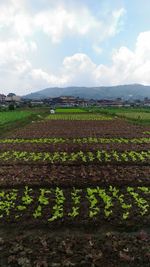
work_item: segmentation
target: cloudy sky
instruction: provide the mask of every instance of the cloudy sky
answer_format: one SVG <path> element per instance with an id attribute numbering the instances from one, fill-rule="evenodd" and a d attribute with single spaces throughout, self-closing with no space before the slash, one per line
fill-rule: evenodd
<path id="1" fill-rule="evenodd" d="M 95 86 L 137 83 L 150 84 L 150 0 L 0 0 L 0 93 L 14 92 L 21 95 L 44 88 L 58 86 L 62 87 L 74 85 L 77 86 Z"/>

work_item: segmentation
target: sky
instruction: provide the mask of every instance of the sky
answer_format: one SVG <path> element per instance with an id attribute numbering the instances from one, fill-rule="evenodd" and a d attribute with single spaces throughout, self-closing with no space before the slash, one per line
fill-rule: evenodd
<path id="1" fill-rule="evenodd" d="M 0 0 L 0 93 L 8 94 L 9 92 L 13 92 L 19 95 L 23 95 L 49 87 L 86 86 L 91 87 L 116 85 L 120 84 L 141 83 L 146 85 L 150 84 L 150 0 Z"/>

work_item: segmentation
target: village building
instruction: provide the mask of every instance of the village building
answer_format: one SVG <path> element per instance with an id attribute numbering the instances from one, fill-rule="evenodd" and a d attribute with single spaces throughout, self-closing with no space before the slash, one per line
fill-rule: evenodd
<path id="1" fill-rule="evenodd" d="M 4 94 L 0 94 L 0 103 L 4 103 L 5 102 L 6 96 Z"/>

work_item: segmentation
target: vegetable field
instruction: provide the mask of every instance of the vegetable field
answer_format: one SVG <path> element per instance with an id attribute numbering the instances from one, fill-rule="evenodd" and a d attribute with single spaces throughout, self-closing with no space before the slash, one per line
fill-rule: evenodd
<path id="1" fill-rule="evenodd" d="M 110 115 L 90 114 L 80 111 L 69 110 L 65 113 L 47 115 L 43 120 L 32 123 L 7 133 L 0 140 L 0 222 L 1 229 L 0 246 L 1 251 L 0 266 L 34 266 L 39 267 L 84 266 L 101 266 L 105 267 L 110 266 L 114 267 L 127 266 L 149 266 L 150 258 L 150 236 L 149 232 L 150 216 L 150 126 L 138 125 L 131 124 L 122 118 L 115 118 Z"/>
<path id="2" fill-rule="evenodd" d="M 105 114 L 115 116 L 126 119 L 137 124 L 149 125 L 150 123 L 150 109 L 145 107 L 141 108 L 136 107 L 132 108 L 130 107 L 126 108 L 122 107 L 116 108 L 114 107 L 104 108 L 92 107 L 94 108 L 87 109 L 87 111 L 99 113 L 97 114 Z"/>
<path id="3" fill-rule="evenodd" d="M 46 116 L 48 112 L 48 108 L 44 108 L 38 109 L 39 108 L 25 109 L 21 109 L 19 108 L 13 111 L 1 111 L 0 114 L 0 137 L 4 136 L 5 138 L 5 133 L 6 135 L 8 131 L 12 131 L 14 129 L 19 128 L 30 123 L 35 121 L 40 120 Z"/>
<path id="4" fill-rule="evenodd" d="M 7 111 L 5 112 L 0 112 L 0 126 L 4 125 L 8 123 L 16 121 L 21 120 L 28 117 L 32 115 L 33 113 L 29 111 Z"/>
<path id="5" fill-rule="evenodd" d="M 77 121 L 86 120 L 111 120 L 112 118 L 111 116 L 99 114 L 90 114 L 92 113 L 88 114 L 70 114 L 66 112 L 66 114 L 59 114 L 51 115 L 53 114 L 48 115 L 47 119 L 54 120 L 79 120 Z"/>

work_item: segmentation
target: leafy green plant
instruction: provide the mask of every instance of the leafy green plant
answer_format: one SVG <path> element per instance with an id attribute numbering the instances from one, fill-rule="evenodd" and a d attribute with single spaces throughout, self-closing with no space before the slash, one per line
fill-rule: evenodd
<path id="1" fill-rule="evenodd" d="M 38 205 L 38 206 L 35 211 L 34 210 L 33 216 L 35 219 L 41 217 L 42 215 L 42 209 L 41 205 Z"/>
<path id="2" fill-rule="evenodd" d="M 119 194 L 119 189 L 118 189 L 115 187 L 110 186 L 109 189 L 110 193 L 111 192 L 113 197 L 117 199 L 120 203 L 123 210 L 124 210 L 123 213 L 122 217 L 125 221 L 129 216 L 129 211 L 132 207 L 132 205 L 130 204 L 125 203 L 123 194 Z"/>
<path id="3" fill-rule="evenodd" d="M 59 219 L 63 217 L 63 210 L 64 210 L 63 206 L 65 199 L 64 195 L 63 190 L 61 190 L 58 186 L 55 191 L 56 202 L 54 206 L 53 207 L 53 216 L 47 220 L 50 222 L 51 222 L 55 220 Z"/>
<path id="4" fill-rule="evenodd" d="M 30 194 L 32 191 L 32 189 L 30 188 L 27 187 L 29 186 L 25 186 L 24 192 L 24 196 L 23 194 L 21 201 L 22 199 L 22 201 L 21 205 L 18 205 L 17 208 L 19 211 L 23 211 L 27 209 L 27 205 L 28 207 L 33 201 L 33 199 L 30 195 Z"/>
<path id="5" fill-rule="evenodd" d="M 15 202 L 17 198 L 18 190 L 16 189 L 12 189 L 12 191 L 7 193 L 3 191 L 0 192 L 0 217 L 1 219 L 4 215 L 5 213 L 8 217 L 10 214 L 10 210 L 14 208 L 15 206 Z"/>
<path id="6" fill-rule="evenodd" d="M 112 120 L 112 117 L 107 115 L 98 114 L 94 113 L 96 114 L 86 114 L 83 113 L 79 114 L 53 114 L 53 115 L 51 114 L 47 116 L 47 119 L 50 120 Z"/>
<path id="7" fill-rule="evenodd" d="M 72 208 L 72 210 L 68 215 L 72 217 L 75 217 L 79 215 L 80 203 L 81 196 L 79 195 L 82 191 L 81 189 L 77 189 L 73 188 L 73 192 L 72 190 L 71 195 L 73 201 L 73 205 L 74 205 Z"/>
<path id="8" fill-rule="evenodd" d="M 59 144 L 64 143 L 69 144 L 67 143 L 82 144 L 115 144 L 113 143 L 120 144 L 148 144 L 150 143 L 150 139 L 149 137 L 133 138 L 100 138 L 92 137 L 74 138 L 67 138 L 55 137 L 53 138 L 39 138 L 25 139 L 21 138 L 11 139 L 12 138 L 4 139 L 0 139 L 0 143 L 9 144 L 13 143 L 14 144 L 29 143 L 34 144 Z"/>
<path id="9" fill-rule="evenodd" d="M 44 205 L 49 205 L 49 197 L 46 195 L 49 194 L 47 195 L 51 194 L 52 191 L 50 190 L 45 189 L 41 188 L 40 189 L 40 194 L 38 200 L 38 204 L 39 202 L 38 206 L 34 212 L 33 215 L 34 218 L 37 218 L 42 216 L 42 209 L 43 205 L 46 206 Z"/>
<path id="10" fill-rule="evenodd" d="M 78 161 L 87 163 L 88 162 L 92 162 L 96 161 L 103 162 L 114 162 L 112 161 L 121 162 L 148 162 L 150 159 L 150 151 L 141 151 L 139 152 L 135 151 L 131 151 L 119 152 L 114 150 L 109 152 L 105 150 L 98 150 L 94 152 L 89 151 L 85 152 L 82 151 L 74 152 L 69 153 L 64 151 L 51 153 L 49 152 L 33 152 L 21 151 L 23 152 L 17 151 L 10 151 L 0 152 L 0 160 L 3 161 L 19 161 L 26 162 L 31 161 L 35 162 L 40 161 L 44 161 L 52 163 L 57 163 L 55 162 L 64 163 L 70 162 L 72 163 Z"/>
<path id="11" fill-rule="evenodd" d="M 134 199 L 141 211 L 140 212 L 142 216 L 145 215 L 148 211 L 149 205 L 148 203 L 144 198 L 140 197 L 138 193 L 134 191 L 134 188 L 132 187 L 127 187 L 127 191 Z"/>
<path id="12" fill-rule="evenodd" d="M 106 219 L 112 220 L 111 219 L 115 218 L 111 215 L 120 216 L 121 213 L 121 219 L 125 220 L 129 219 L 129 217 L 132 211 L 138 213 L 140 217 L 144 216 L 149 215 L 149 211 L 150 199 L 149 201 L 150 187 L 145 186 L 133 187 L 129 186 L 122 189 L 111 186 L 104 188 L 98 186 L 94 188 L 89 187 L 85 189 L 78 189 L 74 187 L 70 190 L 70 196 L 72 200 L 71 203 L 69 200 L 69 210 L 64 210 L 66 206 L 64 205 L 67 200 L 64 193 L 64 189 L 59 188 L 51 189 L 41 188 L 35 191 L 27 186 L 25 186 L 24 191 L 17 189 L 5 189 L 0 191 L 0 218 L 15 218 L 16 220 L 20 217 L 31 211 L 31 215 L 36 219 L 40 219 L 46 215 L 46 219 L 49 222 L 53 222 L 56 220 L 64 219 L 68 216 L 71 219 L 76 218 L 80 213 L 82 207 L 83 195 L 88 201 L 83 202 L 85 206 L 86 204 L 88 209 L 88 213 L 86 216 L 93 220 L 98 217 L 99 214 Z M 50 205 L 51 209 L 51 217 L 47 217 L 47 212 Z M 135 209 L 134 202 L 138 207 L 138 209 Z"/>
<path id="13" fill-rule="evenodd" d="M 87 188 L 87 196 L 86 196 L 89 202 L 89 217 L 92 218 L 96 216 L 100 211 L 100 208 L 97 206 L 98 202 L 97 197 L 96 199 L 95 194 L 97 194 L 97 189 L 93 188 L 95 189 L 91 188 Z"/>
<path id="14" fill-rule="evenodd" d="M 102 199 L 105 205 L 104 209 L 104 213 L 106 217 L 106 218 L 110 216 L 112 213 L 112 208 L 111 210 L 112 206 L 113 208 L 112 197 L 107 194 L 106 193 L 105 189 L 100 189 L 102 188 L 97 187 L 97 192 Z"/>

